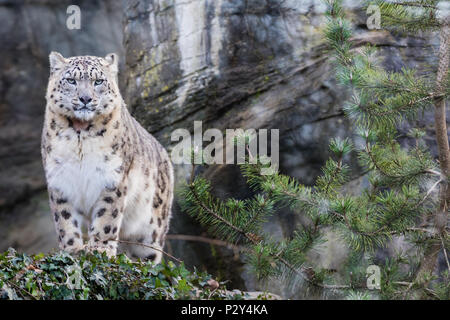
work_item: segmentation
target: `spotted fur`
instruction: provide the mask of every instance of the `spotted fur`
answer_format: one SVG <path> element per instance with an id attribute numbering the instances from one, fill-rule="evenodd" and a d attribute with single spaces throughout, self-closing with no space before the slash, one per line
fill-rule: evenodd
<path id="1" fill-rule="evenodd" d="M 118 66 L 116 54 L 111 54 L 103 58 L 91 56 L 63 57 L 53 51 L 50 55 L 50 76 L 46 96 L 47 102 L 41 148 L 49 194 L 51 210 L 61 250 L 76 252 L 82 249 L 104 251 L 109 255 L 115 255 L 118 250 L 130 256 L 159 262 L 170 220 L 173 195 L 173 168 L 166 151 L 129 113 L 120 94 L 117 83 Z M 86 227 L 87 245 L 83 240 L 83 225 Z M 144 245 L 129 244 L 125 242 L 140 243 Z"/>

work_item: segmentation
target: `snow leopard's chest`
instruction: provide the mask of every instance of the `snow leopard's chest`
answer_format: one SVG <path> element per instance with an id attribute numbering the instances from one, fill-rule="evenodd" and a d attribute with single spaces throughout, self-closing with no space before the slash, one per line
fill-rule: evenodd
<path id="1" fill-rule="evenodd" d="M 111 154 L 111 147 L 109 142 L 105 139 L 86 139 L 82 141 L 75 136 L 69 141 L 60 141 L 52 142 L 52 151 L 47 160 L 45 167 L 48 186 L 55 189 L 59 190 L 76 209 L 81 211 L 88 215 L 102 192 L 105 188 L 114 188 L 119 184 L 122 176 L 122 160 L 120 156 Z"/>

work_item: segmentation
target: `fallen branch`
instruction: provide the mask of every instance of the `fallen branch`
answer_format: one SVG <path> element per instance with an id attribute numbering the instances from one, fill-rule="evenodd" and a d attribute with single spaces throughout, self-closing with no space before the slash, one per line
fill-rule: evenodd
<path id="1" fill-rule="evenodd" d="M 162 253 L 172 259 L 173 259 L 179 263 L 183 262 L 181 260 L 166 252 L 159 248 L 149 245 L 141 243 L 128 241 L 116 239 L 117 240 L 112 239 L 108 241 L 114 241 L 128 244 L 137 245 L 153 249 L 158 251 Z"/>
<path id="2" fill-rule="evenodd" d="M 213 239 L 201 236 L 190 235 L 178 234 L 168 234 L 165 239 L 174 240 L 191 241 L 202 242 L 214 245 L 226 247 L 237 251 L 241 251 L 244 249 L 241 247 L 222 240 L 217 239 Z"/>

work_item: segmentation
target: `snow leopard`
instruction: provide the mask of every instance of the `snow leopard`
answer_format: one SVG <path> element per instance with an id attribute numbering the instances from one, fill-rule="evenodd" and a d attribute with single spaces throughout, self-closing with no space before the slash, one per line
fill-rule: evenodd
<path id="1" fill-rule="evenodd" d="M 46 106 L 41 145 L 41 151 L 48 191 L 51 213 L 56 229 L 60 249 L 74 254 L 82 250 L 104 252 L 110 257 L 122 252 L 131 257 L 160 263 L 171 216 L 174 180 L 173 167 L 168 154 L 162 145 L 135 120 L 128 110 L 120 93 L 118 83 L 118 56 L 110 53 L 103 58 L 95 56 L 77 56 L 66 58 L 56 51 L 49 54 L 50 73 L 46 95 Z"/>

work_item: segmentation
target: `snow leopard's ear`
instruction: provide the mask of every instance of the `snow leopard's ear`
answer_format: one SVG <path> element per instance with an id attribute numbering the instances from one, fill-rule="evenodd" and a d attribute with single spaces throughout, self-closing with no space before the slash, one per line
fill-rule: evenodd
<path id="1" fill-rule="evenodd" d="M 112 72 L 116 74 L 118 73 L 118 55 L 114 53 L 110 53 L 106 55 L 104 59 L 106 60 L 111 71 Z"/>
<path id="2" fill-rule="evenodd" d="M 59 70 L 63 68 L 63 67 L 67 62 L 67 61 L 60 53 L 53 51 L 52 51 L 49 56 L 50 66 L 50 70 L 52 73 Z"/>

